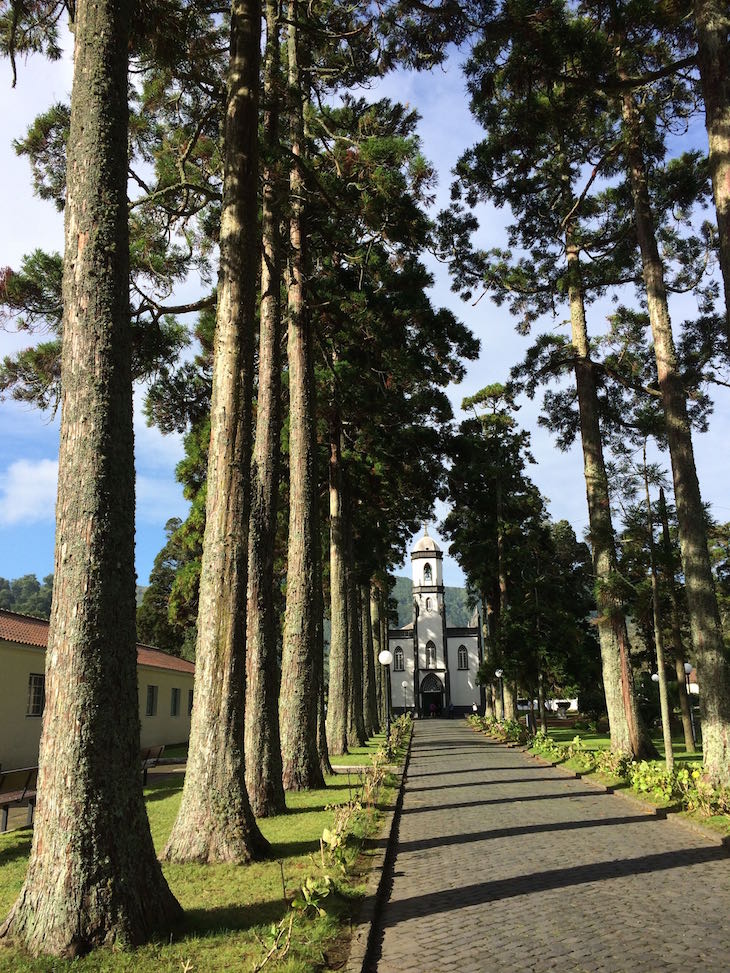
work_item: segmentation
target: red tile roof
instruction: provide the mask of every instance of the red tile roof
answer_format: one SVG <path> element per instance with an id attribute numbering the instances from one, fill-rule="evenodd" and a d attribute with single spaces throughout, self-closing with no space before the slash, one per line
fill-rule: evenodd
<path id="1" fill-rule="evenodd" d="M 47 644 L 49 623 L 45 620 L 0 609 L 0 640 L 46 648 Z M 195 670 L 194 664 L 186 660 L 173 656 L 153 647 L 137 644 L 137 664 L 141 665 L 193 674 Z"/>

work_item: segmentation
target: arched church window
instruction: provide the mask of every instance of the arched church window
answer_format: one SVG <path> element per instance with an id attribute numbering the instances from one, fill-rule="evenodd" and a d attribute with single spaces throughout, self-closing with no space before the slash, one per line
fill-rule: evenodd
<path id="1" fill-rule="evenodd" d="M 404 671 L 404 654 L 403 650 L 401 646 L 396 646 L 394 653 L 394 671 Z"/>
<path id="2" fill-rule="evenodd" d="M 431 598 L 427 596 L 426 603 L 426 610 L 427 612 L 431 611 Z"/>
<path id="3" fill-rule="evenodd" d="M 435 668 L 436 664 L 436 649 L 435 644 L 430 640 L 426 645 L 426 668 Z"/>
<path id="4" fill-rule="evenodd" d="M 458 657 L 457 666 L 459 670 L 468 670 L 468 655 L 466 647 L 462 644 L 458 649 Z"/>
<path id="5" fill-rule="evenodd" d="M 432 570 L 430 564 L 426 563 L 424 567 L 423 575 L 425 584 L 431 584 L 432 580 Z"/>

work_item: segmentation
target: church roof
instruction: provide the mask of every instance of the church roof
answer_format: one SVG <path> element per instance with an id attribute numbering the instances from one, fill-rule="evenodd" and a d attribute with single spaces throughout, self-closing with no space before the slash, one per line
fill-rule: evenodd
<path id="1" fill-rule="evenodd" d="M 413 553 L 420 552 L 439 552 L 442 550 L 431 536 L 427 533 L 427 526 L 424 530 L 424 535 L 416 543 L 413 548 Z"/>

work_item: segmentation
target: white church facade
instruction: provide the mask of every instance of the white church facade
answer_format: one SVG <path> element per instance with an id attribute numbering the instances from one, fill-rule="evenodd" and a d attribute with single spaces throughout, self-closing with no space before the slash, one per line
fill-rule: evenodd
<path id="1" fill-rule="evenodd" d="M 477 670 L 482 660 L 481 626 L 477 616 L 477 625 L 472 627 L 449 627 L 445 607 L 445 591 L 443 581 L 443 552 L 426 530 L 411 552 L 413 588 L 413 622 L 402 628 L 389 630 L 389 648 L 393 658 L 391 669 L 391 697 L 393 713 L 411 712 L 420 717 L 461 715 L 472 712 L 474 704 L 484 713 L 483 690 L 476 683 Z"/>

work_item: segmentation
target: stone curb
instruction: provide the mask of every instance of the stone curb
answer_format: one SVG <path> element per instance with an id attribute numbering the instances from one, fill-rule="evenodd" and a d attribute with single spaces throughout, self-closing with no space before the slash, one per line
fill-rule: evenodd
<path id="1" fill-rule="evenodd" d="M 599 792 L 610 794 L 639 809 L 662 820 L 668 819 L 670 815 L 674 821 L 684 827 L 704 837 L 717 846 L 724 848 L 726 852 L 730 855 L 730 835 L 723 835 L 699 822 L 684 817 L 676 807 L 667 807 L 656 804 L 650 800 L 637 797 L 623 789 L 617 790 L 614 786 L 603 784 L 593 779 L 590 775 L 568 769 L 561 763 L 548 760 L 530 752 L 528 748 L 522 747 L 522 752 L 540 764 L 551 767 L 559 771 L 568 779 L 580 779 L 586 784 Z"/>
<path id="2" fill-rule="evenodd" d="M 398 791 L 394 808 L 386 813 L 383 825 L 378 835 L 365 843 L 365 849 L 370 845 L 377 847 L 373 857 L 365 892 L 365 897 L 356 923 L 353 927 L 350 952 L 347 963 L 344 969 L 345 973 L 366 973 L 374 943 L 374 932 L 376 924 L 388 895 L 388 881 L 393 868 L 396 851 L 398 830 L 401 813 L 413 738 L 412 731 L 408 745 L 398 786 Z M 385 838 L 384 847 L 376 846 Z"/>

